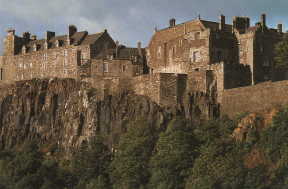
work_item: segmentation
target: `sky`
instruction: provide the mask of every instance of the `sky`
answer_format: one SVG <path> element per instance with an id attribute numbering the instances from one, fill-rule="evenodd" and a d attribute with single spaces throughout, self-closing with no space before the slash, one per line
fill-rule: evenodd
<path id="1" fill-rule="evenodd" d="M 23 32 L 29 31 L 32 34 L 36 34 L 39 38 L 43 38 L 46 31 L 55 31 L 57 36 L 68 32 L 68 25 L 73 24 L 77 26 L 80 31 L 86 30 L 90 33 L 102 32 L 106 28 L 115 41 L 117 40 L 122 44 L 129 46 L 135 46 L 140 40 L 145 47 L 148 43 L 153 34 L 155 27 L 159 29 L 167 27 L 170 19 L 175 18 L 176 24 L 195 19 L 200 13 L 201 19 L 214 21 L 218 21 L 219 15 L 222 14 L 226 16 L 226 22 L 231 23 L 232 16 L 249 16 L 251 19 L 251 25 L 258 22 L 262 13 L 267 13 L 267 24 L 271 27 L 276 27 L 277 23 L 281 23 L 288 27 L 288 15 L 287 10 L 288 4 L 288 0 L 0 0 L 0 52 L 2 52 L 3 40 L 6 34 L 7 28 L 14 28 L 17 35 L 21 36 Z"/>

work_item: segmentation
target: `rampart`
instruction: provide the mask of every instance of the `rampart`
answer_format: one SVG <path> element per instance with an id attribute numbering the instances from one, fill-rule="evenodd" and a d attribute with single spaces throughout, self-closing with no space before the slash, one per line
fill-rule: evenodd
<path id="1" fill-rule="evenodd" d="M 276 82 L 266 82 L 252 86 L 246 87 L 236 88 L 234 89 L 224 90 L 223 95 L 221 107 L 221 115 L 228 115 L 229 117 L 233 117 L 239 113 L 246 112 L 259 112 L 264 111 L 270 109 L 274 107 L 280 107 L 288 105 L 288 81 L 280 81 Z"/>
<path id="2" fill-rule="evenodd" d="M 187 74 L 161 73 L 155 73 L 157 74 L 145 75 L 139 76 L 132 79 L 132 82 L 133 90 L 136 94 L 141 95 L 147 96 L 153 100 L 155 102 L 161 105 L 169 106 L 170 105 L 176 105 L 177 103 L 181 103 L 186 89 Z"/>

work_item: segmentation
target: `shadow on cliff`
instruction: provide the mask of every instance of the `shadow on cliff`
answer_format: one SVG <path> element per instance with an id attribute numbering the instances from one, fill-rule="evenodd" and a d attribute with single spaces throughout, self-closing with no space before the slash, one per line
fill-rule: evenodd
<path id="1" fill-rule="evenodd" d="M 55 79 L 35 79 L 27 81 L 21 81 L 2 88 L 0 96 L 0 149 L 16 148 L 21 146 L 25 141 L 37 140 L 41 144 L 53 144 L 59 150 L 68 154 L 81 145 L 82 142 L 88 140 L 97 134 L 106 136 L 108 145 L 112 147 L 113 143 L 117 143 L 121 134 L 127 130 L 126 125 L 131 121 L 145 118 L 152 124 L 161 127 L 176 116 L 183 116 L 191 120 L 198 122 L 205 118 L 207 112 L 201 111 L 209 99 L 205 94 L 189 94 L 182 105 L 178 105 L 174 107 L 161 107 L 146 97 L 142 96 L 137 96 L 130 91 L 126 91 L 113 95 L 101 96 L 101 90 L 96 88 L 92 88 L 89 83 L 77 81 L 73 79 Z M 198 106 L 197 102 L 203 102 Z"/>

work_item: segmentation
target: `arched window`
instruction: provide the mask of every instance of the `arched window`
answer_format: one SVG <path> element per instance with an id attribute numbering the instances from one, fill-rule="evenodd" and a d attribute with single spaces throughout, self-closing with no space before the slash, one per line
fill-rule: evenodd
<path id="1" fill-rule="evenodd" d="M 48 48 L 48 42 L 46 40 L 44 44 L 44 49 L 47 50 Z"/>

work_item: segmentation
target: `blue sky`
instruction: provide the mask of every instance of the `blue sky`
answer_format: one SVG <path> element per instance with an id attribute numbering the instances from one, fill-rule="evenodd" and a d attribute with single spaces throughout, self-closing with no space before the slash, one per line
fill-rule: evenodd
<path id="1" fill-rule="evenodd" d="M 288 22 L 288 15 L 287 10 L 288 4 L 288 0 L 189 0 L 93 0 L 0 0 L 0 36 L 1 40 L 0 47 L 1 49 L 3 39 L 6 34 L 6 29 L 12 27 L 16 30 L 16 34 L 20 35 L 26 31 L 36 34 L 39 38 L 43 38 L 46 30 L 55 31 L 58 35 L 67 33 L 69 23 L 77 26 L 79 30 L 86 30 L 90 33 L 101 32 L 106 28 L 113 38 L 123 44 L 130 46 L 136 46 L 137 41 L 142 41 L 144 45 L 147 45 L 153 33 L 155 27 L 160 28 L 166 27 L 170 18 L 175 17 L 177 23 L 179 23 L 196 18 L 199 13 L 202 19 L 217 21 L 220 14 L 226 15 L 226 20 L 230 23 L 233 16 L 249 16 L 253 24 L 258 21 L 261 13 L 267 13 L 267 21 L 268 25 L 275 27 L 277 23 L 284 23 L 284 29 Z"/>

